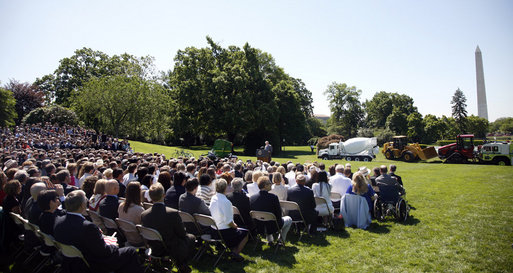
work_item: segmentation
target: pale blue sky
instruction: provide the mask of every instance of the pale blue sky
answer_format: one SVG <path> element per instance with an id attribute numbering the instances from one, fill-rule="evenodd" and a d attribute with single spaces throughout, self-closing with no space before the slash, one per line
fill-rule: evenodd
<path id="1" fill-rule="evenodd" d="M 188 46 L 205 47 L 207 34 L 223 46 L 236 45 L 241 47 L 246 43 L 272 54 L 278 64 L 291 76 L 302 79 L 313 94 L 315 114 L 329 114 L 328 104 L 323 92 L 330 83 L 334 81 L 356 86 L 362 90 L 362 100 L 369 99 L 378 91 L 398 92 L 411 96 L 422 114 L 451 115 L 450 99 L 458 87 L 466 94 L 469 114 L 477 115 L 476 86 L 474 52 L 478 44 L 482 50 L 490 121 L 503 116 L 513 116 L 513 1 L 320 1 L 206 1 L 18 1 L 0 0 L 0 80 L 4 84 L 11 78 L 24 82 L 33 82 L 36 78 L 53 72 L 62 58 L 71 56 L 76 48 L 89 47 L 112 55 L 126 52 L 137 56 L 150 55 L 155 57 L 158 70 L 171 70 L 176 52 Z"/>

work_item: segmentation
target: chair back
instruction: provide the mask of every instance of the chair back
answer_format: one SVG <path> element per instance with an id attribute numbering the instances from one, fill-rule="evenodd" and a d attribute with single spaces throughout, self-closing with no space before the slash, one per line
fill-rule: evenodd
<path id="1" fill-rule="evenodd" d="M 100 215 L 96 212 L 91 210 L 87 210 L 88 213 L 93 223 L 99 227 L 102 231 L 102 232 L 106 233 L 107 231 L 107 229 L 104 224 Z"/>
<path id="2" fill-rule="evenodd" d="M 280 205 L 283 210 L 288 214 L 289 211 L 293 211 L 298 210 L 300 211 L 299 205 L 295 202 L 290 201 L 280 200 Z"/>
<path id="3" fill-rule="evenodd" d="M 323 205 L 324 207 L 324 205 L 328 206 L 327 202 L 324 198 L 320 197 L 315 197 L 315 200 L 316 206 Z"/>
<path id="4" fill-rule="evenodd" d="M 153 203 L 145 202 L 143 202 L 143 208 L 146 210 L 152 207 L 153 205 Z"/>
<path id="5" fill-rule="evenodd" d="M 11 212 L 9 212 L 10 217 L 12 218 L 15 223 L 16 224 L 20 226 L 23 226 L 24 228 L 24 222 L 29 222 L 21 216 L 15 213 Z"/>
<path id="6" fill-rule="evenodd" d="M 54 247 L 55 245 L 55 240 L 52 236 L 45 233 L 39 230 L 36 234 L 41 238 L 42 238 L 46 246 L 50 247 Z"/>
<path id="7" fill-rule="evenodd" d="M 211 216 L 199 214 L 194 214 L 194 217 L 196 221 L 199 225 L 206 226 L 208 227 L 209 226 L 215 229 L 216 230 L 218 230 L 217 226 L 214 219 Z"/>
<path id="8" fill-rule="evenodd" d="M 201 235 L 202 232 L 197 223 L 194 217 L 190 214 L 186 212 L 182 211 L 178 211 L 180 217 L 187 231 L 195 235 Z"/>
<path id="9" fill-rule="evenodd" d="M 331 192 L 330 194 L 330 198 L 332 202 L 337 202 L 341 200 L 341 194 L 336 192 Z"/>
<path id="10" fill-rule="evenodd" d="M 250 211 L 251 218 L 256 220 L 265 222 L 270 221 L 277 221 L 275 216 L 273 213 L 261 211 Z"/>
<path id="11" fill-rule="evenodd" d="M 115 222 L 116 222 L 119 228 L 123 233 L 127 241 L 131 246 L 135 246 L 136 247 L 144 245 L 144 241 L 139 232 L 135 224 L 129 221 L 124 220 L 122 219 L 116 218 Z"/>
<path id="12" fill-rule="evenodd" d="M 118 229 L 118 226 L 115 221 L 109 218 L 102 216 L 100 216 L 101 219 L 107 229 L 111 229 L 116 230 Z"/>
<path id="13" fill-rule="evenodd" d="M 235 216 L 237 215 L 242 218 L 241 214 L 239 210 L 236 206 L 232 206 L 233 210 L 233 215 Z"/>
<path id="14" fill-rule="evenodd" d="M 64 244 L 57 241 L 54 241 L 54 245 L 58 248 L 65 257 L 70 258 L 80 258 L 90 269 L 90 265 L 89 264 L 84 257 L 80 250 L 79 250 L 75 247 L 71 245 Z"/>
<path id="15" fill-rule="evenodd" d="M 154 229 L 142 226 L 143 225 L 136 225 L 137 229 L 142 237 L 144 239 L 148 241 L 163 241 L 162 237 L 158 231 Z"/>

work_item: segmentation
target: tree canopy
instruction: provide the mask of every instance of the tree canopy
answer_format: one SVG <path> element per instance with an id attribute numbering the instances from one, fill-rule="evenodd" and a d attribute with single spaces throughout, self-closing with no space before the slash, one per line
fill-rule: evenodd
<path id="1" fill-rule="evenodd" d="M 330 110 L 332 114 L 329 121 L 328 130 L 330 134 L 340 134 L 348 138 L 356 136 L 358 131 L 358 128 L 364 116 L 364 112 L 360 100 L 361 91 L 354 86 L 350 87 L 344 83 L 340 84 L 335 82 L 329 85 L 325 93 L 328 97 Z"/>
<path id="2" fill-rule="evenodd" d="M 16 101 L 11 91 L 1 88 L 0 89 L 0 105 L 3 107 L 0 107 L 0 127 L 11 126 L 15 124 L 15 120 L 17 117 L 16 108 L 15 110 Z"/>
<path id="3" fill-rule="evenodd" d="M 6 89 L 11 91 L 16 101 L 15 108 L 17 113 L 17 117 L 16 122 L 18 124 L 22 121 L 23 117 L 31 111 L 35 109 L 43 106 L 44 102 L 44 95 L 42 91 L 38 90 L 36 86 L 28 83 L 21 83 L 15 80 L 11 79 L 9 83 L 4 86 Z"/>
<path id="4" fill-rule="evenodd" d="M 463 92 L 458 88 L 455 92 L 453 96 L 451 101 L 452 107 L 452 116 L 455 120 L 457 126 L 460 133 L 464 133 L 466 130 L 466 120 L 467 116 L 466 103 L 466 98 Z"/>

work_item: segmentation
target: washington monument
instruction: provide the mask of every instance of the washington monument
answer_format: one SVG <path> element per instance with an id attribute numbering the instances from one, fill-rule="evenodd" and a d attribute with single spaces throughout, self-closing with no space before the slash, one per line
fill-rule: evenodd
<path id="1" fill-rule="evenodd" d="M 476 68 L 477 93 L 478 112 L 478 116 L 482 118 L 488 119 L 486 92 L 485 86 L 483 66 L 482 55 L 478 45 L 475 52 Z"/>

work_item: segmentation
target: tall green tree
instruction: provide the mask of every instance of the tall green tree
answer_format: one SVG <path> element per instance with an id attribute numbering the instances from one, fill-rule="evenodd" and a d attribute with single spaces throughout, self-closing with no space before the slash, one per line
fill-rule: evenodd
<path id="1" fill-rule="evenodd" d="M 437 117 L 431 114 L 429 114 L 424 117 L 424 123 L 425 125 L 424 130 L 424 134 L 422 140 L 423 144 L 424 143 L 430 144 L 435 142 L 440 139 L 443 139 L 444 132 L 446 128 L 445 127 L 443 121 L 442 121 Z"/>
<path id="2" fill-rule="evenodd" d="M 466 102 L 466 98 L 463 92 L 458 88 L 455 92 L 453 96 L 451 101 L 452 107 L 452 116 L 455 120 L 459 131 L 460 133 L 464 133 L 466 130 L 466 121 L 467 117 Z"/>
<path id="3" fill-rule="evenodd" d="M 494 122 L 490 123 L 490 132 L 495 133 L 512 134 L 513 132 L 513 117 L 503 117 L 496 119 Z"/>
<path id="4" fill-rule="evenodd" d="M 467 123 L 467 131 L 474 134 L 476 138 L 485 138 L 487 133 L 489 132 L 489 123 L 487 119 L 472 115 L 468 116 L 466 121 Z"/>
<path id="5" fill-rule="evenodd" d="M 15 120 L 17 117 L 16 108 L 15 110 L 16 101 L 11 91 L 1 88 L 0 89 L 0 127 L 2 127 L 11 126 L 15 124 Z"/>
<path id="6" fill-rule="evenodd" d="M 113 55 L 112 57 L 100 51 L 96 51 L 89 48 L 83 48 L 75 51 L 73 56 L 61 59 L 58 67 L 53 74 L 46 75 L 41 78 L 37 78 L 34 84 L 46 94 L 48 101 L 68 107 L 72 102 L 70 101 L 71 95 L 92 78 L 116 75 L 125 75 L 136 76 L 147 79 L 152 78 L 156 76 L 152 57 L 136 57 L 129 54 Z"/>
<path id="7" fill-rule="evenodd" d="M 364 104 L 366 115 L 366 122 L 368 126 L 381 128 L 385 127 L 388 116 L 392 114 L 393 108 L 395 107 L 407 116 L 413 113 L 418 111 L 414 104 L 414 100 L 410 97 L 404 94 L 392 93 L 381 91 L 376 93 L 371 100 L 366 100 Z"/>
<path id="8" fill-rule="evenodd" d="M 11 79 L 9 83 L 4 86 L 4 88 L 11 91 L 16 101 L 15 109 L 16 107 L 17 117 L 16 122 L 18 125 L 26 114 L 35 109 L 43 106 L 44 100 L 44 93 L 36 88 L 38 87 L 28 83 L 21 83 L 13 79 Z"/>
<path id="9" fill-rule="evenodd" d="M 425 131 L 424 130 L 425 125 L 421 114 L 417 112 L 415 112 L 408 115 L 407 120 L 407 124 L 408 128 L 407 133 L 408 138 L 413 142 L 422 142 Z"/>
<path id="10" fill-rule="evenodd" d="M 364 116 L 364 112 L 360 100 L 361 91 L 354 86 L 350 87 L 343 83 L 342 84 L 334 82 L 330 85 L 324 93 L 328 97 L 331 114 L 329 128 L 328 126 L 329 133 L 338 133 L 343 135 L 347 138 L 356 136 L 360 124 Z"/>
<path id="11" fill-rule="evenodd" d="M 392 113 L 387 117 L 385 125 L 386 127 L 387 128 L 394 132 L 398 135 L 406 135 L 408 130 L 408 115 L 404 112 L 398 107 L 393 107 Z"/>
<path id="12" fill-rule="evenodd" d="M 128 136 L 138 138 L 149 136 L 151 140 L 152 134 L 156 134 L 158 124 L 167 125 L 166 121 L 167 113 L 167 103 L 169 99 L 165 94 L 165 90 L 159 85 L 147 80 L 142 79 L 138 77 L 131 77 L 118 75 L 99 78 L 93 78 L 82 86 L 78 91 L 74 93 L 73 102 L 73 108 L 86 126 L 91 127 L 99 131 L 120 137 L 124 137 Z"/>

